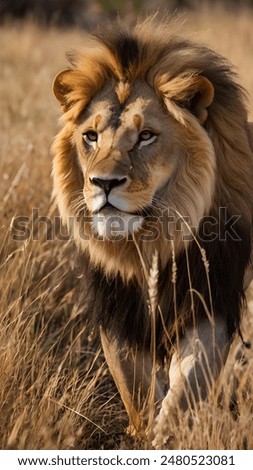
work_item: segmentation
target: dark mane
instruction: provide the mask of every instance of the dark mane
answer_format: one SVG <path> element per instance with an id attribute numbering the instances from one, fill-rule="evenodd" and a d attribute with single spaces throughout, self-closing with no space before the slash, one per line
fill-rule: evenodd
<path id="1" fill-rule="evenodd" d="M 251 243 L 250 232 L 242 226 L 240 221 L 231 228 L 221 220 L 217 233 L 211 236 L 217 236 L 216 240 L 210 242 L 210 233 L 204 236 L 200 226 L 198 241 L 208 261 L 208 275 L 203 254 L 195 242 L 191 244 L 187 254 L 183 253 L 176 259 L 178 276 L 175 285 L 177 302 L 174 306 L 174 299 L 172 277 L 172 266 L 170 262 L 160 274 L 159 283 L 159 303 L 163 317 L 158 316 L 156 331 L 160 359 L 161 361 L 175 339 L 176 329 L 182 335 L 187 325 L 200 321 L 207 316 L 206 308 L 214 317 L 222 316 L 227 327 L 229 339 L 239 327 L 240 321 L 240 313 L 244 297 L 243 286 L 243 277 L 250 255 Z M 128 346 L 149 349 L 150 343 L 151 328 L 148 310 L 148 294 L 147 289 L 142 291 L 135 280 L 127 283 L 123 282 L 120 276 L 108 279 L 104 275 L 99 269 L 94 269 L 87 264 L 87 294 L 92 312 L 91 316 L 96 326 L 99 324 L 122 344 L 126 343 Z M 191 304 L 191 289 L 193 291 L 194 313 Z M 190 262 L 190 281 L 187 264 L 187 255 Z M 182 312 L 191 312 L 191 316 L 184 317 Z M 211 285 L 211 293 L 209 290 L 207 274 Z M 175 311 L 180 315 L 175 319 Z"/>

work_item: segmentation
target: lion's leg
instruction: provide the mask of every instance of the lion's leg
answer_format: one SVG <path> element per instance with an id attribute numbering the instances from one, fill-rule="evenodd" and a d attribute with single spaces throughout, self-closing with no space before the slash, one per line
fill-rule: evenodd
<path id="1" fill-rule="evenodd" d="M 101 329 L 101 338 L 104 354 L 111 373 L 122 399 L 132 424 L 137 432 L 141 432 L 145 427 L 145 414 L 144 410 L 147 398 L 148 398 L 151 384 L 152 368 L 152 363 L 148 354 L 137 352 L 135 353 L 126 349 L 122 349 L 116 340 L 111 340 Z M 163 382 L 156 379 L 154 398 L 155 402 L 161 401 L 165 397 Z"/>
<path id="2" fill-rule="evenodd" d="M 164 399 L 158 416 L 156 422 L 154 433 L 155 438 L 152 444 L 157 448 L 161 448 L 169 439 L 173 435 L 172 428 L 175 423 L 176 413 L 179 408 L 184 411 L 189 407 L 193 407 L 195 403 L 206 398 L 206 397 L 213 387 L 215 378 L 217 378 L 222 366 L 225 362 L 229 348 L 229 339 L 227 333 L 226 326 L 222 320 L 217 319 L 215 323 L 215 327 L 210 324 L 209 320 L 204 321 L 199 325 L 197 329 L 191 328 L 188 329 L 185 336 L 179 342 L 177 351 L 173 354 L 169 371 L 170 387 L 168 393 Z"/>

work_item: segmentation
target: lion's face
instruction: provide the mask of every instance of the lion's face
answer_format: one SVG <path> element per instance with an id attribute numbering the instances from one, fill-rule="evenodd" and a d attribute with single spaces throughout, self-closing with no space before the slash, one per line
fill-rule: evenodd
<path id="1" fill-rule="evenodd" d="M 180 164 L 180 143 L 182 144 L 183 136 L 179 125 L 174 118 L 166 113 L 162 103 L 153 90 L 144 84 L 137 84 L 123 106 L 119 101 L 117 93 L 107 87 L 94 98 L 79 120 L 78 125 L 74 134 L 74 138 L 78 151 L 78 161 L 83 177 L 83 195 L 88 215 L 92 218 L 93 231 L 101 236 L 112 238 L 118 234 L 127 236 L 138 230 L 144 222 L 145 216 L 157 213 L 158 209 L 164 207 L 166 189 L 172 180 Z"/>
<path id="2" fill-rule="evenodd" d="M 126 271 L 130 278 L 136 269 L 133 265 L 137 261 L 135 249 L 125 244 L 138 243 L 147 258 L 151 259 L 156 249 L 161 255 L 162 264 L 165 265 L 171 255 L 172 248 L 177 251 L 184 248 L 190 239 L 188 235 L 196 233 L 201 219 L 210 209 L 214 193 L 216 160 L 212 143 L 199 118 L 142 80 L 131 83 L 119 81 L 115 83 L 106 82 L 81 110 L 75 118 L 67 120 L 67 125 L 56 139 L 55 146 L 54 173 L 55 191 L 59 208 L 65 220 L 75 219 L 75 238 L 82 249 L 87 249 L 95 263 L 103 264 L 107 271 Z M 131 266 L 126 268 L 128 261 Z"/>
<path id="3" fill-rule="evenodd" d="M 67 208 L 68 216 L 85 214 L 84 230 L 88 237 L 107 241 L 123 239 L 132 240 L 133 233 L 138 233 L 139 237 L 153 242 L 158 241 L 160 245 L 171 246 L 171 236 L 176 247 L 184 244 L 182 234 L 188 233 L 189 227 L 195 232 L 198 226 L 200 218 L 209 210 L 213 196 L 215 173 L 215 158 L 211 141 L 196 117 L 159 95 L 156 90 L 143 81 L 138 81 L 132 86 L 128 83 L 106 84 L 91 100 L 75 121 L 67 129 L 60 137 L 60 145 L 64 154 L 58 152 L 59 159 L 54 162 L 56 187 L 62 179 L 60 192 L 64 193 L 59 204 L 60 209 L 63 199 L 65 203 L 62 213 Z M 68 176 L 70 184 L 66 184 L 65 172 Z M 70 148 L 74 149 L 74 155 L 70 157 Z M 164 213 L 170 220 L 163 218 Z"/>

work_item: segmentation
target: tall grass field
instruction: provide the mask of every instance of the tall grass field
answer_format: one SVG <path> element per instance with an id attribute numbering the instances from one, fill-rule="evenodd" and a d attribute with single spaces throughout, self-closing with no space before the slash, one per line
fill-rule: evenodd
<path id="1" fill-rule="evenodd" d="M 82 46 L 85 34 L 79 30 L 44 29 L 28 21 L 21 24 L 10 23 L 0 26 L 1 96 L 0 131 L 0 449 L 144 449 L 148 446 L 144 439 L 127 434 L 128 419 L 104 359 L 97 331 L 91 329 L 81 288 L 85 280 L 82 275 L 82 259 L 60 225 L 57 209 L 51 201 L 52 184 L 50 148 L 61 112 L 51 91 L 51 84 L 57 72 L 66 67 L 65 52 Z M 245 357 L 235 359 L 237 349 L 240 345 L 240 338 L 235 338 L 228 363 L 220 379 L 219 394 L 200 406 L 190 427 L 185 415 L 179 415 L 179 425 L 176 430 L 181 449 L 253 449 L 253 350 L 245 350 Z M 236 66 L 240 82 L 249 92 L 249 112 L 252 120 L 253 76 L 253 12 L 247 11 L 235 14 L 215 9 L 185 16 L 181 32 L 193 40 L 204 43 L 227 57 Z M 244 312 L 242 330 L 245 340 L 253 342 L 253 287 L 247 292 L 248 306 Z"/>

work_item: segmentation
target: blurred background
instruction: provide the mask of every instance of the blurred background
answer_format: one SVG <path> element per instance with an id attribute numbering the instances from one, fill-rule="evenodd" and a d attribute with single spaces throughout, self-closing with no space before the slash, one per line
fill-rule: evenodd
<path id="1" fill-rule="evenodd" d="M 119 0 L 121 1 L 113 0 L 45 0 L 0 0 L 0 17 L 1 21 L 8 19 L 22 19 L 26 17 L 30 17 L 41 24 L 53 24 L 63 26 L 68 26 L 77 25 L 81 27 L 86 27 L 102 19 L 104 13 L 111 15 L 119 14 L 124 16 L 131 15 L 145 11 L 153 11 L 159 8 L 163 8 L 173 12 L 176 10 L 198 10 L 209 5 L 214 9 L 218 5 L 230 10 L 240 9 L 243 7 L 253 8 L 253 0 Z"/>

